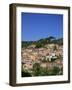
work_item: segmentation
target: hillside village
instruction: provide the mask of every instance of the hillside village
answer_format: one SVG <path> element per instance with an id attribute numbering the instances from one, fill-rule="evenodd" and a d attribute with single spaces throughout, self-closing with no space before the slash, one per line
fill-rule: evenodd
<path id="1" fill-rule="evenodd" d="M 37 64 L 35 63 L 39 64 L 42 69 L 47 69 L 48 73 L 49 74 L 46 74 L 46 75 L 54 75 L 53 74 L 48 72 L 50 72 L 51 69 L 52 71 L 54 67 L 56 67 L 58 71 L 56 71 L 58 72 L 54 74 L 55 75 L 62 75 L 63 71 L 63 45 L 60 45 L 56 43 L 50 43 L 46 42 L 48 43 L 44 44 L 44 47 L 38 47 L 37 49 L 36 44 L 33 44 L 33 43 L 29 45 L 25 48 L 26 47 L 22 47 L 21 53 L 21 57 L 22 61 L 21 60 L 22 64 L 22 71 L 27 72 L 28 72 L 32 75 L 30 76 L 35 76 L 33 73 L 34 64 Z M 45 74 L 38 74 L 39 75 L 36 74 L 37 76 L 42 75 L 44 75 L 45 77 Z"/>

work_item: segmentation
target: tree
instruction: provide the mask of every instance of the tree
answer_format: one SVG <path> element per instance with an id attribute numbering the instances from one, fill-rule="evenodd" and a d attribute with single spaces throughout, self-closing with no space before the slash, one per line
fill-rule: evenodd
<path id="1" fill-rule="evenodd" d="M 41 48 L 43 45 L 40 43 L 36 43 L 36 47 L 34 48 Z"/>
<path id="2" fill-rule="evenodd" d="M 27 71 L 22 70 L 24 71 L 21 72 L 22 74 L 21 73 L 22 77 L 31 77 L 32 75 Z"/>
<path id="3" fill-rule="evenodd" d="M 33 66 L 33 75 L 35 76 L 39 76 L 41 72 L 41 68 L 39 63 L 35 63 Z"/>
<path id="4" fill-rule="evenodd" d="M 22 66 L 24 65 L 22 62 L 21 69 L 21 76 L 24 77 L 28 77 L 32 76 L 30 72 L 28 70 L 24 70 L 26 69 Z"/>
<path id="5" fill-rule="evenodd" d="M 54 44 L 53 50 L 57 50 L 57 46 L 55 45 Z"/>
<path id="6" fill-rule="evenodd" d="M 58 75 L 59 71 L 60 71 L 59 67 L 54 66 L 51 74 L 54 75 Z"/>

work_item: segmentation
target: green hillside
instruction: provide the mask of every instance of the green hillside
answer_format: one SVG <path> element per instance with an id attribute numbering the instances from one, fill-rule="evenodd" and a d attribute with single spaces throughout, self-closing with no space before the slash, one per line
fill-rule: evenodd
<path id="1" fill-rule="evenodd" d="M 41 39 L 36 41 L 22 41 L 22 48 L 26 48 L 30 45 L 35 45 L 37 49 L 38 48 L 43 47 L 47 44 L 54 44 L 63 45 L 63 38 L 60 38 L 56 39 L 55 37 L 49 36 L 51 37 Z"/>

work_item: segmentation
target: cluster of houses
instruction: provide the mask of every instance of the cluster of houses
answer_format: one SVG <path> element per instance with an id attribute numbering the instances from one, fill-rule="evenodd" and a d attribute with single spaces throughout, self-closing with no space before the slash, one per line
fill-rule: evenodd
<path id="1" fill-rule="evenodd" d="M 61 60 L 63 56 L 63 46 L 59 46 L 54 44 L 49 44 L 45 46 L 47 48 L 36 48 L 34 47 L 36 46 L 32 45 L 27 48 L 22 48 L 21 56 L 22 60 L 23 68 L 29 70 L 33 68 L 33 64 L 36 63 L 41 63 L 39 64 L 43 67 L 47 67 L 50 68 L 54 66 L 58 66 L 57 65 L 61 67 L 62 67 L 63 60 Z M 55 49 L 53 48 L 56 47 Z M 52 62 L 54 63 L 51 63 Z"/>

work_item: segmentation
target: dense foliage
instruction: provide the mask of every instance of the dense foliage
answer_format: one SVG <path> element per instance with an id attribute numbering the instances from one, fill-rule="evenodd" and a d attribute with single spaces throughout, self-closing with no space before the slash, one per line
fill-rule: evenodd
<path id="1" fill-rule="evenodd" d="M 39 63 L 36 63 L 33 65 L 33 69 L 32 69 L 30 74 L 30 71 L 26 70 L 28 71 L 24 70 L 22 72 L 22 77 L 26 77 L 37 76 L 45 76 L 58 75 L 62 75 L 63 73 L 62 74 L 63 70 L 62 68 L 60 69 L 59 67 L 55 66 L 53 68 L 49 69 L 46 67 L 41 67 Z"/>

